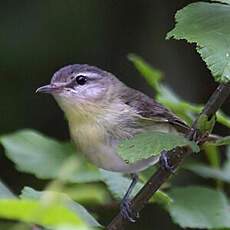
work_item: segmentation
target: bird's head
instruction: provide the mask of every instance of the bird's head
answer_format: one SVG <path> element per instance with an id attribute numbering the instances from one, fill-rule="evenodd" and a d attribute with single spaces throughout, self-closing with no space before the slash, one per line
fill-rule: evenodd
<path id="1" fill-rule="evenodd" d="M 43 93 L 48 93 L 54 96 L 58 103 L 64 111 L 64 112 L 69 113 L 78 112 L 76 113 L 97 109 L 110 103 L 119 95 L 119 91 L 125 87 L 123 83 L 118 80 L 115 76 L 108 72 L 102 70 L 96 67 L 87 65 L 74 64 L 62 68 L 55 73 L 52 78 L 50 84 L 41 87 L 36 90 L 36 92 Z M 91 111 L 91 113 L 96 113 L 96 111 Z"/>
<path id="2" fill-rule="evenodd" d="M 121 86 L 122 83 L 113 75 L 110 73 L 93 66 L 76 64 L 74 65 L 70 65 L 62 68 L 56 72 L 53 76 L 49 85 L 42 86 L 36 90 L 36 92 L 43 93 L 48 93 L 53 95 L 56 97 L 62 97 L 71 100 L 79 101 L 77 100 L 95 101 L 103 99 L 103 97 L 108 96 L 109 91 L 116 90 L 117 87 Z"/>

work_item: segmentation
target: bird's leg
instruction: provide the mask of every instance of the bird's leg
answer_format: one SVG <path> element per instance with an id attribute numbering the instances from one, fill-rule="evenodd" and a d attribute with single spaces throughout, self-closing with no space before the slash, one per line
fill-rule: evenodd
<path id="1" fill-rule="evenodd" d="M 130 185 L 121 202 L 120 207 L 121 214 L 123 218 L 129 220 L 131 222 L 135 222 L 139 215 L 138 213 L 134 214 L 131 209 L 130 206 L 130 198 L 129 200 L 130 194 L 131 194 L 133 189 L 138 181 L 138 175 L 134 173 L 132 173 L 131 176 L 132 180 Z"/>
<path id="2" fill-rule="evenodd" d="M 172 165 L 171 166 L 167 155 L 167 151 L 163 150 L 160 157 L 159 162 L 161 168 L 163 168 L 163 169 L 168 171 L 172 173 L 173 174 L 175 173 L 175 169 Z"/>

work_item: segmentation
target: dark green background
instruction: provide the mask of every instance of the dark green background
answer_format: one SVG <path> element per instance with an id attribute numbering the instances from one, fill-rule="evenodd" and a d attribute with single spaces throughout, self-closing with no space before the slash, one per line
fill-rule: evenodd
<path id="1" fill-rule="evenodd" d="M 98 66 L 113 73 L 124 82 L 151 95 L 155 95 L 126 58 L 128 53 L 135 53 L 140 55 L 155 67 L 165 72 L 165 81 L 182 97 L 192 102 L 204 103 L 216 86 L 211 77 L 209 72 L 197 53 L 193 45 L 189 45 L 183 41 L 165 40 L 166 33 L 173 28 L 175 11 L 190 3 L 189 1 L 129 0 L 37 0 L 4 1 L 0 0 L 0 98 L 1 102 L 0 113 L 0 134 L 24 128 L 31 128 L 36 129 L 48 135 L 62 139 L 68 139 L 67 126 L 62 113 L 52 98 L 46 95 L 39 96 L 34 93 L 37 87 L 48 83 L 53 73 L 62 66 L 74 63 L 86 63 Z M 13 165 L 3 155 L 3 149 L 0 149 L 1 178 L 15 191 L 19 191 L 23 185 L 30 185 L 36 188 L 40 186 L 32 176 L 20 174 L 15 170 Z M 140 223 L 136 229 L 173 229 L 167 225 L 169 218 L 161 208 L 155 207 L 146 209 Z M 155 227 L 142 227 L 147 225 Z M 110 219 L 112 214 L 107 214 Z M 167 224 L 159 227 L 163 223 Z"/>

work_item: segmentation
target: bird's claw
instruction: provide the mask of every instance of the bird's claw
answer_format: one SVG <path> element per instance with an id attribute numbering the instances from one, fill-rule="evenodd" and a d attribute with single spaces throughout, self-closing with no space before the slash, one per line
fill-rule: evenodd
<path id="1" fill-rule="evenodd" d="M 166 151 L 162 151 L 159 162 L 160 163 L 160 167 L 167 171 L 168 171 L 173 174 L 175 174 L 175 169 L 171 164 L 170 166 L 169 160 L 167 154 L 167 152 Z"/>
<path id="2" fill-rule="evenodd" d="M 120 211 L 123 218 L 133 223 L 137 222 L 136 221 L 139 217 L 139 213 L 134 213 L 131 209 L 130 204 L 130 200 L 126 199 L 125 199 L 123 200 L 122 201 L 120 207 Z"/>
<path id="3" fill-rule="evenodd" d="M 190 134 L 190 140 L 192 140 L 196 142 L 196 144 L 200 144 L 198 145 L 202 144 L 207 141 L 207 140 L 209 136 L 209 132 L 207 131 L 202 134 L 198 131 L 200 130 L 194 129 L 193 128 Z"/>

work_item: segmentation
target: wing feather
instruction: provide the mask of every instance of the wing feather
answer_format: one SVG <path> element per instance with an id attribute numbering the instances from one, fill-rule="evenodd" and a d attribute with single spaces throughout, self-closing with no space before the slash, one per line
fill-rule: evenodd
<path id="1" fill-rule="evenodd" d="M 141 117 L 143 119 L 147 120 L 151 120 L 154 122 L 164 123 L 168 123 L 170 124 L 180 132 L 185 133 L 188 131 L 189 127 L 184 121 L 177 117 L 174 113 L 170 111 L 162 105 L 154 100 L 154 99 L 134 89 L 129 89 L 131 90 L 126 90 L 122 96 L 122 100 L 128 105 L 134 108 L 138 113 Z"/>

